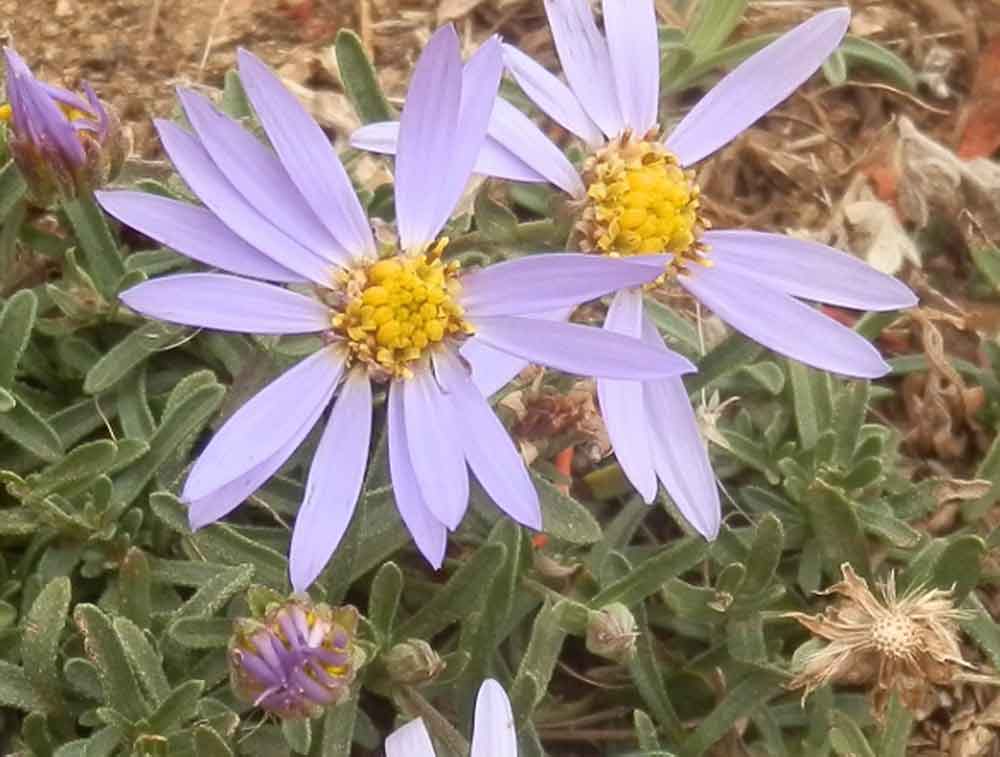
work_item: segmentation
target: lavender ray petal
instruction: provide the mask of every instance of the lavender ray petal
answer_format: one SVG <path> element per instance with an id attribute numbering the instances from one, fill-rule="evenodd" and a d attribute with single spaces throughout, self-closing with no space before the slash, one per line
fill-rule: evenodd
<path id="1" fill-rule="evenodd" d="M 415 368 L 413 377 L 404 381 L 402 395 L 410 461 L 424 501 L 437 519 L 451 530 L 457 528 L 468 506 L 469 486 L 465 457 L 461 442 L 462 434 L 451 398 L 443 393 L 428 365 Z"/>
<path id="2" fill-rule="evenodd" d="M 784 100 L 813 74 L 838 45 L 846 32 L 850 18 L 849 8 L 839 8 L 817 14 L 745 61 L 720 81 L 684 118 L 665 142 L 667 148 L 676 154 L 682 166 L 690 166 L 722 147 Z"/>
<path id="3" fill-rule="evenodd" d="M 301 431 L 305 425 L 312 425 L 329 403 L 342 374 L 344 361 L 339 345 L 331 345 L 304 359 L 269 384 L 233 414 L 213 437 L 193 466 L 183 488 L 182 498 L 189 501 L 203 498 L 269 459 Z"/>
<path id="4" fill-rule="evenodd" d="M 588 144 L 591 148 L 600 146 L 605 141 L 602 132 L 592 120 L 573 92 L 560 80 L 531 58 L 513 46 L 506 44 L 503 47 L 505 64 L 509 72 L 531 101 L 556 122 Z"/>
<path id="5" fill-rule="evenodd" d="M 78 95 L 62 87 L 45 82 L 39 81 L 38 84 L 48 96 L 57 102 L 87 114 L 96 119 L 100 115 L 94 108 L 93 103 L 89 103 Z"/>
<path id="6" fill-rule="evenodd" d="M 505 386 L 530 363 L 526 360 L 492 348 L 474 336 L 464 342 L 460 350 L 461 357 L 469 364 L 472 380 L 483 396 L 489 397 Z M 575 308 L 574 306 L 531 316 L 561 322 L 567 320 Z"/>
<path id="7" fill-rule="evenodd" d="M 781 235 L 746 231 L 709 231 L 702 238 L 712 249 L 712 259 L 716 264 L 796 297 L 857 309 L 879 311 L 911 307 L 917 304 L 917 296 L 898 279 L 878 271 L 855 257 L 825 245 Z"/>
<path id="8" fill-rule="evenodd" d="M 435 236 L 453 212 L 469 181 L 484 144 L 503 69 L 502 55 L 498 37 L 492 37 L 481 46 L 462 70 L 460 108 L 455 135 L 455 141 L 451 148 L 450 160 L 446 164 L 443 182 L 437 181 L 438 206 L 437 212 L 441 220 L 434 232 Z M 424 179 L 424 186 L 428 187 L 435 177 L 429 176 Z"/>
<path id="9" fill-rule="evenodd" d="M 267 66 L 247 50 L 238 50 L 238 64 L 242 82 L 261 122 L 286 171 L 318 218 L 346 251 L 356 257 L 374 256 L 375 246 L 370 226 L 349 178 L 333 147 L 319 126 Z"/>
<path id="10" fill-rule="evenodd" d="M 643 402 L 642 384 L 638 382 L 600 379 L 596 383 L 601 412 L 605 422 L 610 440 L 620 466 L 625 475 L 648 504 L 652 503 L 657 493 L 657 483 L 650 447 L 649 433 L 647 429 L 650 420 L 647 416 Z M 632 337 L 640 337 L 642 333 L 643 306 L 641 290 L 630 289 L 618 292 L 611 304 L 604 326 L 606 330 Z"/>
<path id="11" fill-rule="evenodd" d="M 435 757 L 434 748 L 422 719 L 418 718 L 407 723 L 393 732 L 386 738 L 384 746 L 386 757 Z"/>
<path id="12" fill-rule="evenodd" d="M 251 653 L 240 651 L 239 656 L 239 663 L 241 667 L 245 669 L 250 676 L 267 686 L 273 686 L 279 684 L 281 680 L 274 670 L 269 666 L 259 657 Z"/>
<path id="13" fill-rule="evenodd" d="M 625 126 L 619 104 L 608 45 L 595 23 L 589 0 L 545 0 L 545 8 L 556 49 L 566 77 L 572 90 L 591 118 L 609 138 L 616 136 L 622 132 Z"/>
<path id="14" fill-rule="evenodd" d="M 205 208 L 147 193 L 130 191 L 100 191 L 95 194 L 102 207 L 121 222 L 201 263 L 244 276 L 280 282 L 304 282 L 302 276 L 278 264 L 236 235 L 212 213 Z"/>
<path id="15" fill-rule="evenodd" d="M 62 159 L 72 166 L 82 166 L 87 159 L 75 129 L 53 100 L 32 75 L 14 73 L 15 84 L 10 97 L 16 92 L 22 99 L 28 122 L 32 122 L 42 142 L 50 141 Z M 15 120 L 14 129 L 19 126 Z"/>
<path id="16" fill-rule="evenodd" d="M 372 397 L 370 381 L 364 372 L 355 370 L 345 380 L 332 411 L 309 472 L 304 501 L 297 516 L 290 547 L 290 575 L 294 591 L 304 592 L 320 573 L 339 544 L 352 518 L 364 479 L 371 433 Z"/>
<path id="17" fill-rule="evenodd" d="M 165 150 L 189 187 L 230 230 L 277 263 L 322 286 L 329 286 L 335 268 L 272 224 L 255 209 L 224 176 L 199 141 L 172 122 L 157 119 L 156 126 Z"/>
<path id="18" fill-rule="evenodd" d="M 484 142 L 472 173 L 515 181 L 543 183 L 549 180 L 532 168 L 504 146 L 488 136 Z M 399 128 L 398 122 L 383 122 L 364 125 L 351 135 L 351 146 L 379 154 L 395 155 L 397 147 Z"/>
<path id="19" fill-rule="evenodd" d="M 261 282 L 222 274 L 195 273 L 175 275 L 143 282 L 121 293 L 120 299 L 131 308 L 148 316 L 173 323 L 243 333 L 270 334 L 304 334 L 324 331 L 330 328 L 329 310 L 318 301 L 283 288 Z"/>
<path id="20" fill-rule="evenodd" d="M 649 380 L 695 371 L 694 366 L 681 356 L 649 347 L 638 340 L 586 326 L 510 316 L 494 316 L 477 318 L 473 325 L 480 340 L 491 347 L 536 363 L 578 375 L 627 380 Z"/>
<path id="21" fill-rule="evenodd" d="M 578 172 L 562 151 L 548 138 L 530 118 L 504 99 L 497 97 L 488 131 L 487 145 L 498 144 L 513 157 L 532 171 L 575 198 L 583 197 L 586 191 Z M 484 156 L 482 152 L 477 167 L 477 173 L 484 162 Z"/>
<path id="22" fill-rule="evenodd" d="M 462 437 L 465 456 L 473 472 L 486 491 L 498 506 L 512 518 L 530 528 L 540 531 L 542 522 L 538 495 L 522 459 L 508 433 L 483 396 L 472 382 L 467 368 L 462 365 L 457 355 L 444 348 L 434 354 L 435 368 L 449 397 L 462 420 L 465 432 Z"/>
<path id="23" fill-rule="evenodd" d="M 401 382 L 397 381 L 390 385 L 388 401 L 387 424 L 390 472 L 394 496 L 399 513 L 420 552 L 435 569 L 439 569 L 443 563 L 447 541 L 447 529 L 433 514 L 424 500 L 411 461 L 404 414 L 403 387 Z"/>
<path id="24" fill-rule="evenodd" d="M 462 277 L 461 302 L 470 319 L 487 316 L 530 314 L 554 310 L 588 301 L 622 288 L 635 287 L 651 281 L 662 273 L 663 268 L 635 264 L 619 259 L 580 253 L 552 253 L 526 256 L 473 271 Z"/>
<path id="25" fill-rule="evenodd" d="M 441 197 L 442 178 L 446 173 L 457 141 L 462 88 L 462 67 L 458 36 L 451 25 L 441 28 L 434 34 L 420 55 L 412 75 L 401 116 L 395 177 L 395 195 L 398 227 L 401 247 L 405 250 L 417 249 L 432 241 L 445 222 L 452 208 L 444 209 Z"/>
<path id="26" fill-rule="evenodd" d="M 660 80 L 660 53 L 654 0 L 603 0 L 603 13 L 611 63 L 620 109 L 625 125 L 642 137 L 657 124 Z"/>
<path id="27" fill-rule="evenodd" d="M 865 378 L 876 378 L 886 374 L 890 369 L 873 346 L 858 334 L 802 303 L 775 289 L 761 284 L 754 279 L 717 265 L 710 268 L 702 267 L 678 278 L 679 282 L 692 294 L 734 328 L 768 348 L 811 366 L 843 375 Z"/>
<path id="28" fill-rule="evenodd" d="M 262 143 L 229 117 L 218 112 L 206 98 L 192 91 L 180 89 L 179 94 L 182 105 L 201 143 L 222 173 L 237 190 L 261 215 L 312 252 L 332 264 L 347 267 L 354 257 L 319 220 L 277 158 Z"/>
<path id="29" fill-rule="evenodd" d="M 502 686 L 495 679 L 486 679 L 481 686 L 477 695 L 475 710 L 474 726 L 470 757 L 516 757 L 518 748 L 515 724 L 510 701 Z"/>

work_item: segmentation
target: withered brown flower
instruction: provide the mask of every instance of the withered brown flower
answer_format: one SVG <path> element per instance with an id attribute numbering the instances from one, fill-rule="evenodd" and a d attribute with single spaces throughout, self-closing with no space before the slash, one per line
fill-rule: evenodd
<path id="1" fill-rule="evenodd" d="M 912 710 L 920 710 L 933 685 L 953 684 L 961 670 L 973 667 L 964 660 L 958 641 L 958 621 L 964 613 L 955 607 L 951 591 L 918 587 L 897 598 L 894 575 L 878 585 L 878 597 L 870 591 L 866 581 L 857 576 L 849 564 L 841 565 L 843 580 L 821 593 L 838 597 L 823 614 L 813 616 L 801 613 L 787 613 L 817 637 L 830 642 L 815 650 L 806 650 L 802 657 L 800 671 L 786 686 L 790 689 L 804 689 L 803 700 L 816 689 L 828 682 L 870 687 L 876 716 L 883 714 L 893 691 L 898 692 L 902 702 Z"/>

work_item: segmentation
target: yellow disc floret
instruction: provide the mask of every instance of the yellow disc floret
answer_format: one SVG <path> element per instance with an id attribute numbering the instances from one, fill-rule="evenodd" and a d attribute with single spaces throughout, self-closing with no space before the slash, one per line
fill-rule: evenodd
<path id="1" fill-rule="evenodd" d="M 587 251 L 613 255 L 627 255 L 673 253 L 675 266 L 682 266 L 685 261 L 698 261 L 703 250 L 697 238 L 706 225 L 699 213 L 699 192 L 692 173 L 681 168 L 675 156 L 657 141 L 639 139 L 627 132 L 585 160 L 583 176 L 588 191 L 577 226 L 582 248 Z"/>
<path id="2" fill-rule="evenodd" d="M 457 300 L 460 289 L 457 261 L 446 263 L 440 258 L 447 240 L 442 240 L 433 249 L 421 254 L 398 254 L 358 268 L 344 275 L 344 305 L 332 318 L 333 331 L 345 340 L 352 358 L 388 376 L 402 379 L 411 375 L 410 365 L 421 358 L 431 347 L 452 335 L 472 334 L 472 328 L 463 317 L 463 311 Z"/>

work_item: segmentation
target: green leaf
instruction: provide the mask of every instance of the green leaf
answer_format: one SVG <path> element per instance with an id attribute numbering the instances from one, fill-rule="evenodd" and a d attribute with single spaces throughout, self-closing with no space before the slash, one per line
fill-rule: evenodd
<path id="1" fill-rule="evenodd" d="M 739 333 L 735 332 L 701 359 L 697 364 L 698 372 L 686 375 L 684 383 L 688 393 L 692 394 L 708 386 L 713 382 L 757 360 L 765 351 L 763 347 Z"/>
<path id="2" fill-rule="evenodd" d="M 633 723 L 640 749 L 645 752 L 652 751 L 661 749 L 655 725 L 648 715 L 641 710 L 637 709 L 633 711 Z"/>
<path id="3" fill-rule="evenodd" d="M 969 614 L 959 621 L 962 630 L 972 638 L 988 656 L 994 669 L 1000 668 L 1000 625 L 993 618 L 990 612 L 984 606 L 976 593 L 969 593 L 966 598 L 961 608 Z M 0 676 L 0 682 L 5 677 Z"/>
<path id="4" fill-rule="evenodd" d="M 847 81 L 848 75 L 848 65 L 845 56 L 841 50 L 836 50 L 822 63 L 822 68 L 824 75 L 829 83 L 834 86 L 841 86 Z"/>
<path id="5" fill-rule="evenodd" d="M 377 75 L 360 38 L 352 31 L 343 28 L 337 34 L 334 46 L 339 71 L 346 93 L 363 124 L 397 120 L 395 112 L 386 99 L 378 82 Z"/>
<path id="6" fill-rule="evenodd" d="M 26 185 L 19 171 L 13 161 L 9 160 L 0 170 L 0 222 L 6 221 L 9 213 L 23 198 L 27 189 Z"/>
<path id="7" fill-rule="evenodd" d="M 477 228 L 484 241 L 496 244 L 510 243 L 517 238 L 518 230 L 518 219 L 510 209 L 490 198 L 487 192 L 481 191 L 476 196 L 474 203 L 474 216 Z"/>
<path id="8" fill-rule="evenodd" d="M 97 607 L 91 604 L 78 604 L 74 610 L 74 619 L 83 636 L 84 646 L 88 657 L 97 667 L 106 703 L 133 723 L 150 714 L 135 674 L 128 662 L 125 648 L 107 616 Z"/>
<path id="9" fill-rule="evenodd" d="M 746 573 L 740 588 L 741 593 L 754 594 L 762 591 L 773 581 L 784 547 L 784 530 L 779 519 L 772 514 L 766 514 L 757 524 L 746 564 Z"/>
<path id="10" fill-rule="evenodd" d="M 159 705 L 148 719 L 148 732 L 155 734 L 165 734 L 197 716 L 198 709 L 205 686 L 204 681 L 198 680 L 186 680 L 163 697 Z"/>
<path id="11" fill-rule="evenodd" d="M 661 87 L 661 93 L 665 95 L 673 94 L 684 91 L 718 68 L 730 68 L 734 67 L 778 38 L 780 34 L 762 34 L 723 48 L 709 55 L 700 58 L 678 75 L 664 78 Z"/>
<path id="12" fill-rule="evenodd" d="M 978 536 L 966 534 L 951 539 L 936 562 L 929 586 L 949 590 L 953 589 L 956 602 L 960 602 L 977 586 L 982 569 L 981 562 L 986 550 L 984 541 Z"/>
<path id="13" fill-rule="evenodd" d="M 62 703 L 62 686 L 58 668 L 59 644 L 66 621 L 69 608 L 72 588 L 68 577 L 60 577 L 53 580 L 45 586 L 33 603 L 26 619 L 21 645 L 21 655 L 25 672 L 41 698 L 47 703 L 46 710 L 57 712 Z"/>
<path id="14" fill-rule="evenodd" d="M 183 618 L 209 616 L 217 612 L 225 606 L 232 597 L 248 588 L 254 574 L 254 564 L 245 564 L 224 570 L 211 579 L 173 614 L 174 620 Z"/>
<path id="15" fill-rule="evenodd" d="M 917 78 L 915 73 L 904 60 L 886 48 L 872 41 L 849 34 L 842 42 L 839 51 L 844 58 L 846 67 L 850 69 L 857 65 L 867 66 L 899 87 L 910 92 L 917 90 Z"/>
<path id="16" fill-rule="evenodd" d="M 532 626 L 531 636 L 514 681 L 510 688 L 509 694 L 516 722 L 529 720 L 547 690 L 560 652 L 567 633 L 559 621 L 564 603 L 560 602 L 554 605 L 546 603 L 539 611 Z"/>
<path id="17" fill-rule="evenodd" d="M 583 504 L 565 494 L 535 470 L 529 469 L 532 480 L 538 490 L 543 519 L 543 531 L 550 536 L 574 544 L 586 545 L 599 542 L 602 537 L 600 526 Z"/>
<path id="18" fill-rule="evenodd" d="M 58 462 L 48 467 L 36 476 L 30 477 L 31 497 L 40 498 L 53 493 L 59 492 L 83 482 L 89 483 L 112 468 L 116 458 L 118 449 L 114 442 L 107 440 L 99 440 L 76 447 Z"/>
<path id="19" fill-rule="evenodd" d="M 668 581 L 691 569 L 703 559 L 709 547 L 701 538 L 687 537 L 679 540 L 672 546 L 663 548 L 656 556 L 649 558 L 635 567 L 629 575 L 607 586 L 590 600 L 588 604 L 592 609 L 599 609 L 614 602 L 620 602 L 628 607 L 632 607 L 657 591 Z"/>
<path id="20" fill-rule="evenodd" d="M 792 398 L 801 447 L 805 450 L 813 449 L 818 441 L 821 433 L 829 428 L 831 402 L 829 378 L 827 374 L 789 359 L 787 362 L 790 374 Z"/>
<path id="21" fill-rule="evenodd" d="M 171 412 L 166 412 L 163 421 L 149 440 L 150 451 L 143 458 L 116 477 L 114 483 L 113 505 L 116 512 L 122 512 L 140 495 L 147 484 L 180 445 L 200 431 L 218 409 L 225 392 L 225 388 L 218 384 L 209 384 L 200 387 L 178 402 Z"/>
<path id="22" fill-rule="evenodd" d="M 234 757 L 234 753 L 226 743 L 225 739 L 213 729 L 205 725 L 198 725 L 193 729 L 194 739 L 194 749 L 196 757 Z"/>
<path id="23" fill-rule="evenodd" d="M 126 554 L 119 571 L 120 607 L 122 614 L 141 628 L 149 628 L 152 616 L 151 601 L 151 574 L 149 562 L 144 552 L 137 547 L 131 547 Z"/>
<path id="24" fill-rule="evenodd" d="M 176 342 L 185 331 L 183 327 L 171 326 L 158 321 L 152 321 L 144 324 L 132 332 L 105 353 L 87 374 L 84 381 L 84 392 L 88 394 L 99 394 L 115 386 L 128 374 L 151 355 Z"/>
<path id="25" fill-rule="evenodd" d="M 191 649 L 202 649 L 225 648 L 231 639 L 233 631 L 233 625 L 231 620 L 225 618 L 207 617 L 191 617 L 180 619 L 171 624 L 168 630 L 169 637 L 182 646 Z"/>
<path id="26" fill-rule="evenodd" d="M 450 624 L 466 617 L 483 603 L 506 557 L 506 548 L 502 544 L 486 543 L 461 565 L 444 586 L 440 587 L 431 598 L 418 612 L 401 624 L 396 634 L 397 639 L 412 638 L 428 639 Z"/>
<path id="27" fill-rule="evenodd" d="M 833 462 L 843 467 L 850 463 L 857 444 L 868 408 L 870 386 L 868 382 L 859 380 L 848 383 L 840 393 L 835 402 L 834 426 L 836 430 L 836 442 Z"/>
<path id="28" fill-rule="evenodd" d="M 1000 290 L 1000 248 L 994 247 L 978 247 L 970 250 L 974 263 L 977 268 L 996 290 Z"/>
<path id="29" fill-rule="evenodd" d="M 113 628 L 119 638 L 128 660 L 154 705 L 158 707 L 170 694 L 171 688 L 164 672 L 162 658 L 141 628 L 126 618 L 118 617 L 113 620 Z"/>
<path id="30" fill-rule="evenodd" d="M 394 562 L 387 562 L 380 567 L 373 580 L 369 595 L 368 620 L 385 641 L 393 637 L 393 628 L 398 610 L 403 586 L 403 573 Z"/>
<path id="31" fill-rule="evenodd" d="M 353 740 L 358 714 L 358 700 L 361 684 L 358 680 L 352 685 L 350 696 L 344 701 L 327 711 L 323 723 L 323 737 L 320 751 L 318 757 L 338 757 L 351 754 L 351 745 Z"/>
<path id="32" fill-rule="evenodd" d="M 695 730 L 684 742 L 679 754 L 683 757 L 698 757 L 704 753 L 734 727 L 737 721 L 750 715 L 759 708 L 764 706 L 770 699 L 782 692 L 782 675 L 773 671 L 758 668 L 750 673 L 731 689 L 709 714 L 703 719 Z"/>
<path id="33" fill-rule="evenodd" d="M 29 405 L 22 394 L 16 391 L 12 393 L 17 404 L 10 411 L 0 414 L 0 435 L 5 436 L 19 446 L 46 462 L 54 463 L 60 460 L 63 453 L 62 442 L 54 429 L 40 414 Z"/>
<path id="34" fill-rule="evenodd" d="M 0 312 L 0 388 L 8 391 L 12 389 L 19 362 L 30 338 L 37 314 L 37 298 L 31 290 L 24 289 L 13 295 L 5 304 Z"/>
<path id="35" fill-rule="evenodd" d="M 834 711 L 831 714 L 832 725 L 830 736 L 831 744 L 835 752 L 843 757 L 877 757 L 858 725 L 845 713 Z"/>
<path id="36" fill-rule="evenodd" d="M 234 119 L 241 119 L 248 118 L 253 114 L 250 103 L 237 71 L 229 70 L 225 73 L 222 96 L 220 104 L 221 110 Z"/>
<path id="37" fill-rule="evenodd" d="M 695 14 L 688 29 L 686 42 L 696 53 L 698 58 L 703 58 L 716 52 L 726 41 L 739 23 L 748 4 L 748 0 L 701 0 L 696 7 Z"/>
<path id="38" fill-rule="evenodd" d="M 914 717 L 902 702 L 898 692 L 894 692 L 890 699 L 889 705 L 877 750 L 878 757 L 906 757 L 909 744 Z"/>
<path id="39" fill-rule="evenodd" d="M 29 678 L 21 668 L 0 659 L 0 705 L 28 712 L 46 710 L 47 703 L 39 698 Z"/>
<path id="40" fill-rule="evenodd" d="M 670 338 L 684 346 L 693 354 L 699 354 L 701 350 L 701 341 L 696 327 L 678 314 L 672 309 L 667 307 L 651 296 L 647 295 L 644 299 L 644 311 L 653 321 L 660 331 Z"/>
<path id="41" fill-rule="evenodd" d="M 197 550 L 204 559 L 230 565 L 253 565 L 255 579 L 265 585 L 280 591 L 286 591 L 288 586 L 287 573 L 287 559 L 280 553 L 252 539 L 248 538 L 226 524 L 217 523 L 211 527 L 200 530 L 191 538 Z"/>
<path id="42" fill-rule="evenodd" d="M 282 732 L 289 747 L 296 753 L 305 755 L 309 753 L 312 740 L 312 733 L 309 720 L 292 720 L 284 719 L 281 724 Z"/>
<path id="43" fill-rule="evenodd" d="M 849 562 L 858 574 L 864 577 L 870 577 L 867 543 L 862 531 L 859 519 L 854 507 L 841 490 L 832 487 L 818 478 L 811 484 L 803 502 L 814 534 L 833 574 L 838 574 L 838 567 L 845 562 Z"/>
<path id="44" fill-rule="evenodd" d="M 83 254 L 87 270 L 98 290 L 108 302 L 113 302 L 117 292 L 117 288 L 125 272 L 119 248 L 103 213 L 92 195 L 81 195 L 75 198 L 63 200 L 62 207 L 73 228 L 79 247 Z"/>
<path id="45" fill-rule="evenodd" d="M 633 611 L 636 621 L 637 632 L 635 653 L 628 662 L 629 672 L 637 691 L 656 720 L 673 742 L 678 743 L 683 739 L 685 731 L 683 724 L 671 700 L 663 676 L 663 664 L 657 655 L 655 650 L 656 636 L 649 627 L 646 609 L 643 604 L 637 604 Z"/>

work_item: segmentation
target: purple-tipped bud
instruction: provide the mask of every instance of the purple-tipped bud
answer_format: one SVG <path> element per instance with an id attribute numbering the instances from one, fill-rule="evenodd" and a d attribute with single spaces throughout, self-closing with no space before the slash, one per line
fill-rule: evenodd
<path id="1" fill-rule="evenodd" d="M 99 187 L 118 174 L 125 157 L 125 147 L 118 118 L 103 105 L 89 85 L 84 84 L 85 99 L 64 89 L 38 81 L 21 57 L 12 48 L 5 48 L 7 104 L 0 106 L 0 120 L 9 125 L 8 145 L 11 155 L 28 186 L 33 201 L 43 207 L 59 197 L 74 197 Z"/>
<path id="2" fill-rule="evenodd" d="M 269 712 L 287 719 L 312 718 L 346 698 L 363 655 L 354 644 L 358 618 L 356 609 L 348 606 L 332 609 L 324 604 L 312 604 L 303 599 L 293 599 L 283 604 L 271 606 L 261 620 L 239 620 L 229 651 L 231 682 L 234 690 L 240 697 Z"/>

